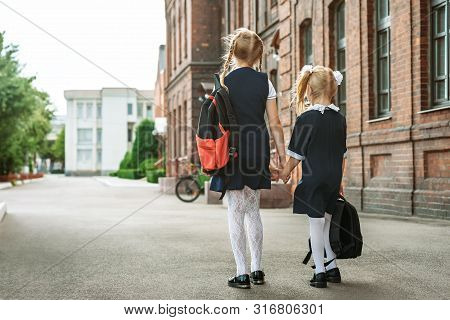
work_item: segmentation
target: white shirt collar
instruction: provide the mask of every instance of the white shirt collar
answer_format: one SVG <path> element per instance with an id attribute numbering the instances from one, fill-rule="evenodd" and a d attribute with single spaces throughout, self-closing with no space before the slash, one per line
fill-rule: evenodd
<path id="1" fill-rule="evenodd" d="M 327 108 L 337 112 L 339 112 L 339 107 L 338 107 L 333 104 L 327 105 L 329 106 L 318 104 L 314 104 L 306 109 L 306 111 L 315 110 L 316 110 L 324 114 L 324 112 Z"/>

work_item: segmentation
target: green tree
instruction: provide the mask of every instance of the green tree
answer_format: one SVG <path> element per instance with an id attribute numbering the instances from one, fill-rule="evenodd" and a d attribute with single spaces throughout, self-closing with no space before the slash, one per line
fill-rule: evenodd
<path id="1" fill-rule="evenodd" d="M 139 168 L 140 165 L 144 160 L 158 157 L 158 142 L 156 138 L 153 133 L 155 126 L 154 121 L 148 119 L 144 119 L 139 124 L 136 129 L 136 137 L 133 143 L 131 154 L 131 166 L 134 168 Z"/>
<path id="2" fill-rule="evenodd" d="M 45 148 L 45 137 L 50 130 L 50 125 L 51 113 L 47 107 L 49 103 L 47 94 L 34 88 L 32 84 L 35 78 L 34 77 L 28 78 L 21 76 L 21 67 L 15 56 L 18 50 L 17 45 L 4 45 L 4 33 L 0 33 L 0 135 L 1 139 L 0 146 L 0 174 L 18 171 L 24 164 L 33 163 L 37 153 Z"/>
<path id="3" fill-rule="evenodd" d="M 59 133 L 52 147 L 52 152 L 53 160 L 62 162 L 64 168 L 65 158 L 65 128 L 63 128 Z"/>

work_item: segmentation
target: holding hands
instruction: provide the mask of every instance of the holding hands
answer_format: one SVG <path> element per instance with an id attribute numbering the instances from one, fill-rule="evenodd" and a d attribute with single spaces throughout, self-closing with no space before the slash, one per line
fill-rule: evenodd
<path id="1" fill-rule="evenodd" d="M 286 163 L 286 159 L 285 155 L 280 155 L 279 160 L 279 164 L 278 166 L 274 164 L 271 162 L 269 166 L 269 169 L 271 173 L 271 180 L 273 181 L 277 181 L 280 179 L 285 183 L 289 182 L 290 176 L 290 172 L 287 171 L 285 167 Z"/>

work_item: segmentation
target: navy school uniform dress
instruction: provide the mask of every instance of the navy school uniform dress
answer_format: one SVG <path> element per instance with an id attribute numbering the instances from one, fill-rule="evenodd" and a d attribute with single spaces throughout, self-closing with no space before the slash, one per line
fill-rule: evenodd
<path id="1" fill-rule="evenodd" d="M 293 133 L 286 154 L 302 162 L 302 178 L 295 190 L 293 212 L 299 214 L 306 214 L 312 218 L 323 218 L 325 212 L 332 214 L 335 209 L 342 177 L 342 165 L 346 150 L 346 119 L 333 104 L 328 106 L 318 105 L 311 106 L 297 118 Z"/>
<path id="2" fill-rule="evenodd" d="M 269 135 L 264 117 L 266 109 L 266 104 L 269 93 L 269 83 L 267 74 L 259 72 L 249 67 L 244 67 L 233 70 L 225 77 L 224 81 L 229 90 L 229 97 L 234 110 L 239 128 L 238 165 L 234 169 L 230 176 L 226 190 L 240 190 L 247 186 L 253 190 L 262 189 L 271 189 L 271 183 L 269 167 L 270 159 L 270 154 Z M 222 192 L 224 185 L 224 178 L 219 176 L 214 176 L 211 181 L 210 190 L 220 192 Z"/>

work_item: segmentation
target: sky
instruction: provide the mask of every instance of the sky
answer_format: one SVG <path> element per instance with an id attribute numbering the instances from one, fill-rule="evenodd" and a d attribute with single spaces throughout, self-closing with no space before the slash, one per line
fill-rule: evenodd
<path id="1" fill-rule="evenodd" d="M 57 114 L 66 114 L 66 106 L 63 90 L 84 89 L 100 89 L 104 87 L 122 87 L 127 86 L 143 90 L 153 89 L 156 78 L 159 45 L 165 43 L 165 21 L 164 0 L 52 0 L 0 0 L 0 31 L 4 31 L 6 44 L 12 43 L 19 46 L 18 60 L 24 65 L 23 76 L 36 76 L 35 87 L 48 93 Z M 47 34 L 6 7 L 5 4 L 10 7 L 102 68 L 112 75 L 110 75 L 91 64 L 64 46 Z"/>

